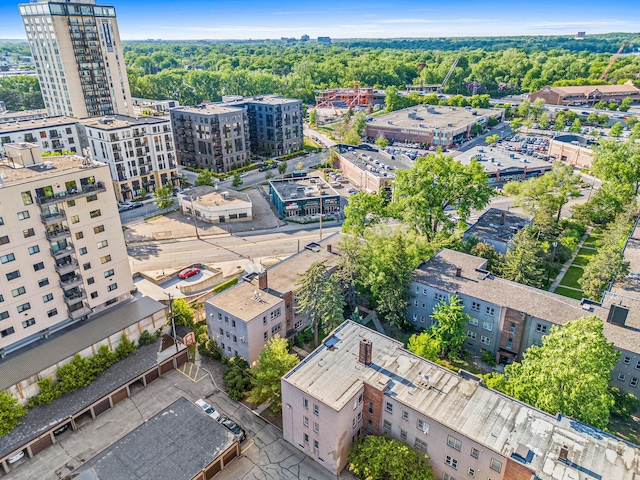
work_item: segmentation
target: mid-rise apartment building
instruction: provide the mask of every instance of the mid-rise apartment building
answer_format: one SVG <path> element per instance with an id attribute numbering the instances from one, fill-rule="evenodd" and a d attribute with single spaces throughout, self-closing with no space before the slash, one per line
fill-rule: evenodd
<path id="1" fill-rule="evenodd" d="M 473 478 L 486 480 L 635 479 L 640 465 L 640 449 L 634 445 L 562 415 L 552 416 L 484 386 L 480 378 L 463 371 L 455 373 L 409 352 L 399 342 L 348 320 L 332 332 L 319 347 L 282 378 L 282 407 L 284 439 L 334 474 L 339 474 L 346 465 L 351 445 L 363 434 L 385 434 L 429 455 L 435 478 L 446 480 Z"/>
<path id="2" fill-rule="evenodd" d="M 37 71 L 44 102 L 50 116 L 62 115 L 80 118 L 117 114 L 131 115 L 133 110 L 123 51 L 114 7 L 97 5 L 93 0 L 79 0 L 64 2 L 41 0 L 36 2 L 20 4 L 19 8 Z"/>
<path id="3" fill-rule="evenodd" d="M 179 186 L 179 177 L 170 119 L 166 117 L 133 117 L 117 115 L 110 117 L 94 118 L 82 120 L 80 124 L 83 141 L 88 144 L 93 159 L 106 163 L 109 167 L 117 199 L 121 201 L 130 200 L 141 195 L 143 189 L 148 193 L 152 193 L 158 188 L 171 184 Z"/>
<path id="4" fill-rule="evenodd" d="M 218 173 L 222 173 L 244 165 L 249 159 L 249 130 L 246 110 L 241 107 L 216 103 L 198 105 L 194 107 L 180 107 L 171 109 L 170 113 L 178 162 L 182 165 L 208 169 Z"/>
<path id="5" fill-rule="evenodd" d="M 5 156 L 3 145 L 9 143 L 22 143 L 24 142 L 36 144 L 42 152 L 56 153 L 61 153 L 65 151 L 81 154 L 81 146 L 76 119 L 67 117 L 44 117 L 44 118 L 24 120 L 12 122 L 0 123 L 0 156 Z"/>
<path id="6" fill-rule="evenodd" d="M 303 150 L 302 101 L 298 99 L 291 99 L 275 95 L 269 95 L 245 99 L 242 101 L 246 107 L 248 114 L 251 148 L 254 153 L 279 156 Z"/>
<path id="7" fill-rule="evenodd" d="M 339 261 L 340 253 L 337 245 L 343 234 L 337 233 L 320 242 L 308 244 L 298 253 L 260 273 L 246 275 L 241 283 L 214 296 L 205 301 L 205 307 L 209 336 L 215 339 L 226 357 L 241 356 L 250 364 L 256 361 L 264 345 L 275 335 L 290 338 L 309 325 L 308 318 L 297 313 L 294 295 L 298 280 L 314 262 L 324 262 L 329 272 L 334 270 Z"/>
<path id="8" fill-rule="evenodd" d="M 520 361 L 525 350 L 532 345 L 541 345 L 543 336 L 549 333 L 553 325 L 560 326 L 584 316 L 596 316 L 604 321 L 604 335 L 622 354 L 612 373 L 611 385 L 640 397 L 640 302 L 634 297 L 638 280 L 635 276 L 621 282 L 605 295 L 603 302 L 580 301 L 496 277 L 486 270 L 487 260 L 444 248 L 432 258 L 418 267 L 412 274 L 408 312 L 408 319 L 417 329 L 428 328 L 434 323 L 430 316 L 437 303 L 454 295 L 458 295 L 471 318 L 466 326 L 467 334 L 465 348 L 476 353 L 486 350 L 495 356 L 497 362 L 503 364 Z M 628 256 L 637 255 L 639 241 L 631 238 L 627 247 Z"/>
<path id="9" fill-rule="evenodd" d="M 124 239 L 107 165 L 75 156 L 48 157 L 44 163 L 36 144 L 6 144 L 8 158 L 0 164 L 0 195 L 3 207 L 0 213 L 0 262 L 2 266 L 0 278 L 0 349 L 7 353 L 93 315 L 129 298 L 133 285 Z"/>

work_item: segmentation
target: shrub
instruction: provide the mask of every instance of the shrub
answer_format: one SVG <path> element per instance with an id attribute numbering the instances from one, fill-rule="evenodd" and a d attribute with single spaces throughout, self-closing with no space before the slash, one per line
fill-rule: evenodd
<path id="1" fill-rule="evenodd" d="M 94 379 L 96 375 L 93 368 L 90 360 L 82 357 L 78 354 L 76 354 L 71 362 L 60 367 L 57 371 L 58 382 L 57 386 L 60 390 L 61 393 L 70 392 L 82 387 L 89 385 Z"/>
<path id="2" fill-rule="evenodd" d="M 136 350 L 135 344 L 131 341 L 123 334 L 121 337 L 121 341 L 115 350 L 115 354 L 117 358 L 117 360 L 121 360 L 125 358 Z"/>
<path id="3" fill-rule="evenodd" d="M 497 364 L 496 363 L 494 355 L 490 352 L 488 350 L 482 349 L 481 354 L 481 360 L 493 367 Z"/>
<path id="4" fill-rule="evenodd" d="M 222 357 L 221 351 L 216 342 L 215 339 L 211 338 L 205 343 L 201 343 L 198 348 L 200 354 L 211 358 L 219 361 Z"/>
<path id="5" fill-rule="evenodd" d="M 54 383 L 51 378 L 44 378 L 37 383 L 39 388 L 39 394 L 33 398 L 33 402 L 29 402 L 38 405 L 45 405 L 50 403 L 57 398 L 62 394 L 61 390 Z"/>
<path id="6" fill-rule="evenodd" d="M 639 404 L 639 399 L 630 393 L 624 393 L 615 387 L 611 387 L 610 390 L 614 398 L 614 405 L 611 409 L 611 414 L 622 419 L 627 420 L 638 410 Z"/>
<path id="7" fill-rule="evenodd" d="M 212 289 L 213 293 L 219 293 L 224 290 L 225 290 L 238 283 L 238 279 L 239 278 L 235 277 L 231 279 L 221 283 Z"/>
<path id="8" fill-rule="evenodd" d="M 227 387 L 229 396 L 234 400 L 238 401 L 244 398 L 247 394 L 251 387 L 251 377 L 248 369 L 248 365 L 244 358 L 240 357 L 232 357 L 227 363 L 223 374 L 223 378 Z"/>
<path id="9" fill-rule="evenodd" d="M 153 334 L 150 333 L 146 330 L 144 330 L 140 336 L 138 340 L 138 344 L 139 346 L 148 345 L 154 343 L 158 339 L 160 331 Z"/>

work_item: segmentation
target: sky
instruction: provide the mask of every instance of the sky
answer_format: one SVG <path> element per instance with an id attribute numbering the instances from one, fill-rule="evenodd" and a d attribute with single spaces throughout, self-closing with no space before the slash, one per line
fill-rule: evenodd
<path id="1" fill-rule="evenodd" d="M 96 3 L 115 6 L 122 40 L 163 39 L 168 40 L 221 39 L 276 39 L 282 37 L 299 37 L 306 34 L 313 38 L 324 36 L 335 38 L 375 38 L 536 35 L 554 35 L 573 34 L 578 31 L 590 33 L 625 32 L 640 32 L 640 0 L 618 0 L 611 4 L 597 0 L 510 0 L 451 0 L 447 2 L 359 0 L 346 1 L 328 0 L 313 2 L 306 0 L 234 0 L 230 1 L 182 0 L 100 0 Z M 26 39 L 16 2 L 0 0 L 0 39 Z"/>

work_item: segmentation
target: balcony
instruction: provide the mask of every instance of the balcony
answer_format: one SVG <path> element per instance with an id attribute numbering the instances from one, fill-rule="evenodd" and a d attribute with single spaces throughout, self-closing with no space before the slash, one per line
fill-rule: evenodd
<path id="1" fill-rule="evenodd" d="M 83 281 L 82 277 L 80 275 L 76 275 L 64 281 L 60 280 L 59 283 L 61 288 L 64 289 L 69 289 L 80 285 L 84 282 Z"/>
<path id="2" fill-rule="evenodd" d="M 79 308 L 73 311 L 69 309 L 68 312 L 69 317 L 75 320 L 88 315 L 90 312 L 91 314 L 91 308 L 85 303 L 83 303 L 81 308 Z"/>
<path id="3" fill-rule="evenodd" d="M 78 261 L 73 259 L 65 262 L 56 263 L 55 268 L 59 275 L 64 275 L 70 273 L 79 268 Z"/>
<path id="4" fill-rule="evenodd" d="M 81 190 L 72 189 L 57 193 L 51 196 L 37 197 L 36 200 L 38 205 L 46 205 L 54 203 L 59 203 L 79 198 L 98 193 L 105 192 L 106 188 L 104 182 L 97 182 L 94 184 L 83 185 Z"/>
<path id="5" fill-rule="evenodd" d="M 46 238 L 51 241 L 56 241 L 71 237 L 70 231 L 69 229 L 65 227 L 66 228 L 51 230 L 53 231 L 47 231 L 46 234 Z"/>
<path id="6" fill-rule="evenodd" d="M 67 247 L 62 249 L 55 250 L 52 248 L 50 248 L 51 255 L 56 259 L 59 259 L 74 253 L 73 245 L 71 242 L 67 242 Z"/>
<path id="7" fill-rule="evenodd" d="M 42 214 L 41 213 L 41 218 L 42 222 L 46 225 L 50 225 L 64 220 L 66 218 L 66 214 L 64 210 L 60 209 L 57 213 L 51 213 L 46 215 Z"/>
<path id="8" fill-rule="evenodd" d="M 84 290 L 80 290 L 78 291 L 68 295 L 64 294 L 64 300 L 67 305 L 70 306 L 75 304 L 82 300 L 83 300 L 87 298 L 86 292 L 82 291 Z"/>

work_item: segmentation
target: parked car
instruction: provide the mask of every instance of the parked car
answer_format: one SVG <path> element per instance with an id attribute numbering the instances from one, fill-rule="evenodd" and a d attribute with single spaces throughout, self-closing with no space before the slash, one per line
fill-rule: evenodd
<path id="1" fill-rule="evenodd" d="M 17 462 L 23 458 L 24 458 L 25 454 L 25 452 L 26 451 L 22 450 L 13 455 L 7 459 L 7 462 L 8 464 L 12 464 Z"/>
<path id="2" fill-rule="evenodd" d="M 220 413 L 216 411 L 213 407 L 202 399 L 199 399 L 194 403 L 199 406 L 212 418 L 218 422 L 221 417 Z"/>
<path id="3" fill-rule="evenodd" d="M 133 209 L 132 205 L 121 205 L 120 207 L 119 205 L 118 212 L 120 213 L 128 211 Z"/>
<path id="4" fill-rule="evenodd" d="M 131 205 L 132 210 L 133 209 L 135 209 L 144 207 L 144 204 L 141 202 L 136 202 Z"/>
<path id="5" fill-rule="evenodd" d="M 277 169 L 278 167 L 278 163 L 274 163 L 270 165 L 270 168 L 273 169 Z"/>
<path id="6" fill-rule="evenodd" d="M 182 269 L 184 270 L 180 271 L 178 275 L 180 279 L 185 279 L 198 274 L 199 272 L 200 274 L 200 268 L 191 267 L 190 268 Z"/>
<path id="7" fill-rule="evenodd" d="M 248 176 L 248 172 L 242 172 L 240 175 L 241 178 L 247 177 Z"/>
<path id="8" fill-rule="evenodd" d="M 259 172 L 263 172 L 268 170 L 270 167 L 268 165 L 265 165 L 261 166 L 258 170 Z"/>
<path id="9" fill-rule="evenodd" d="M 69 429 L 70 424 L 68 423 L 64 425 L 53 431 L 54 436 L 56 436 L 60 435 Z"/>
<path id="10" fill-rule="evenodd" d="M 231 431 L 231 432 L 240 437 L 240 441 L 244 441 L 246 438 L 246 431 L 233 421 L 226 417 L 224 417 L 219 420 L 221 424 Z"/>
<path id="11" fill-rule="evenodd" d="M 350 188 L 346 191 L 350 194 L 354 194 L 357 193 L 357 189 L 353 188 Z"/>

